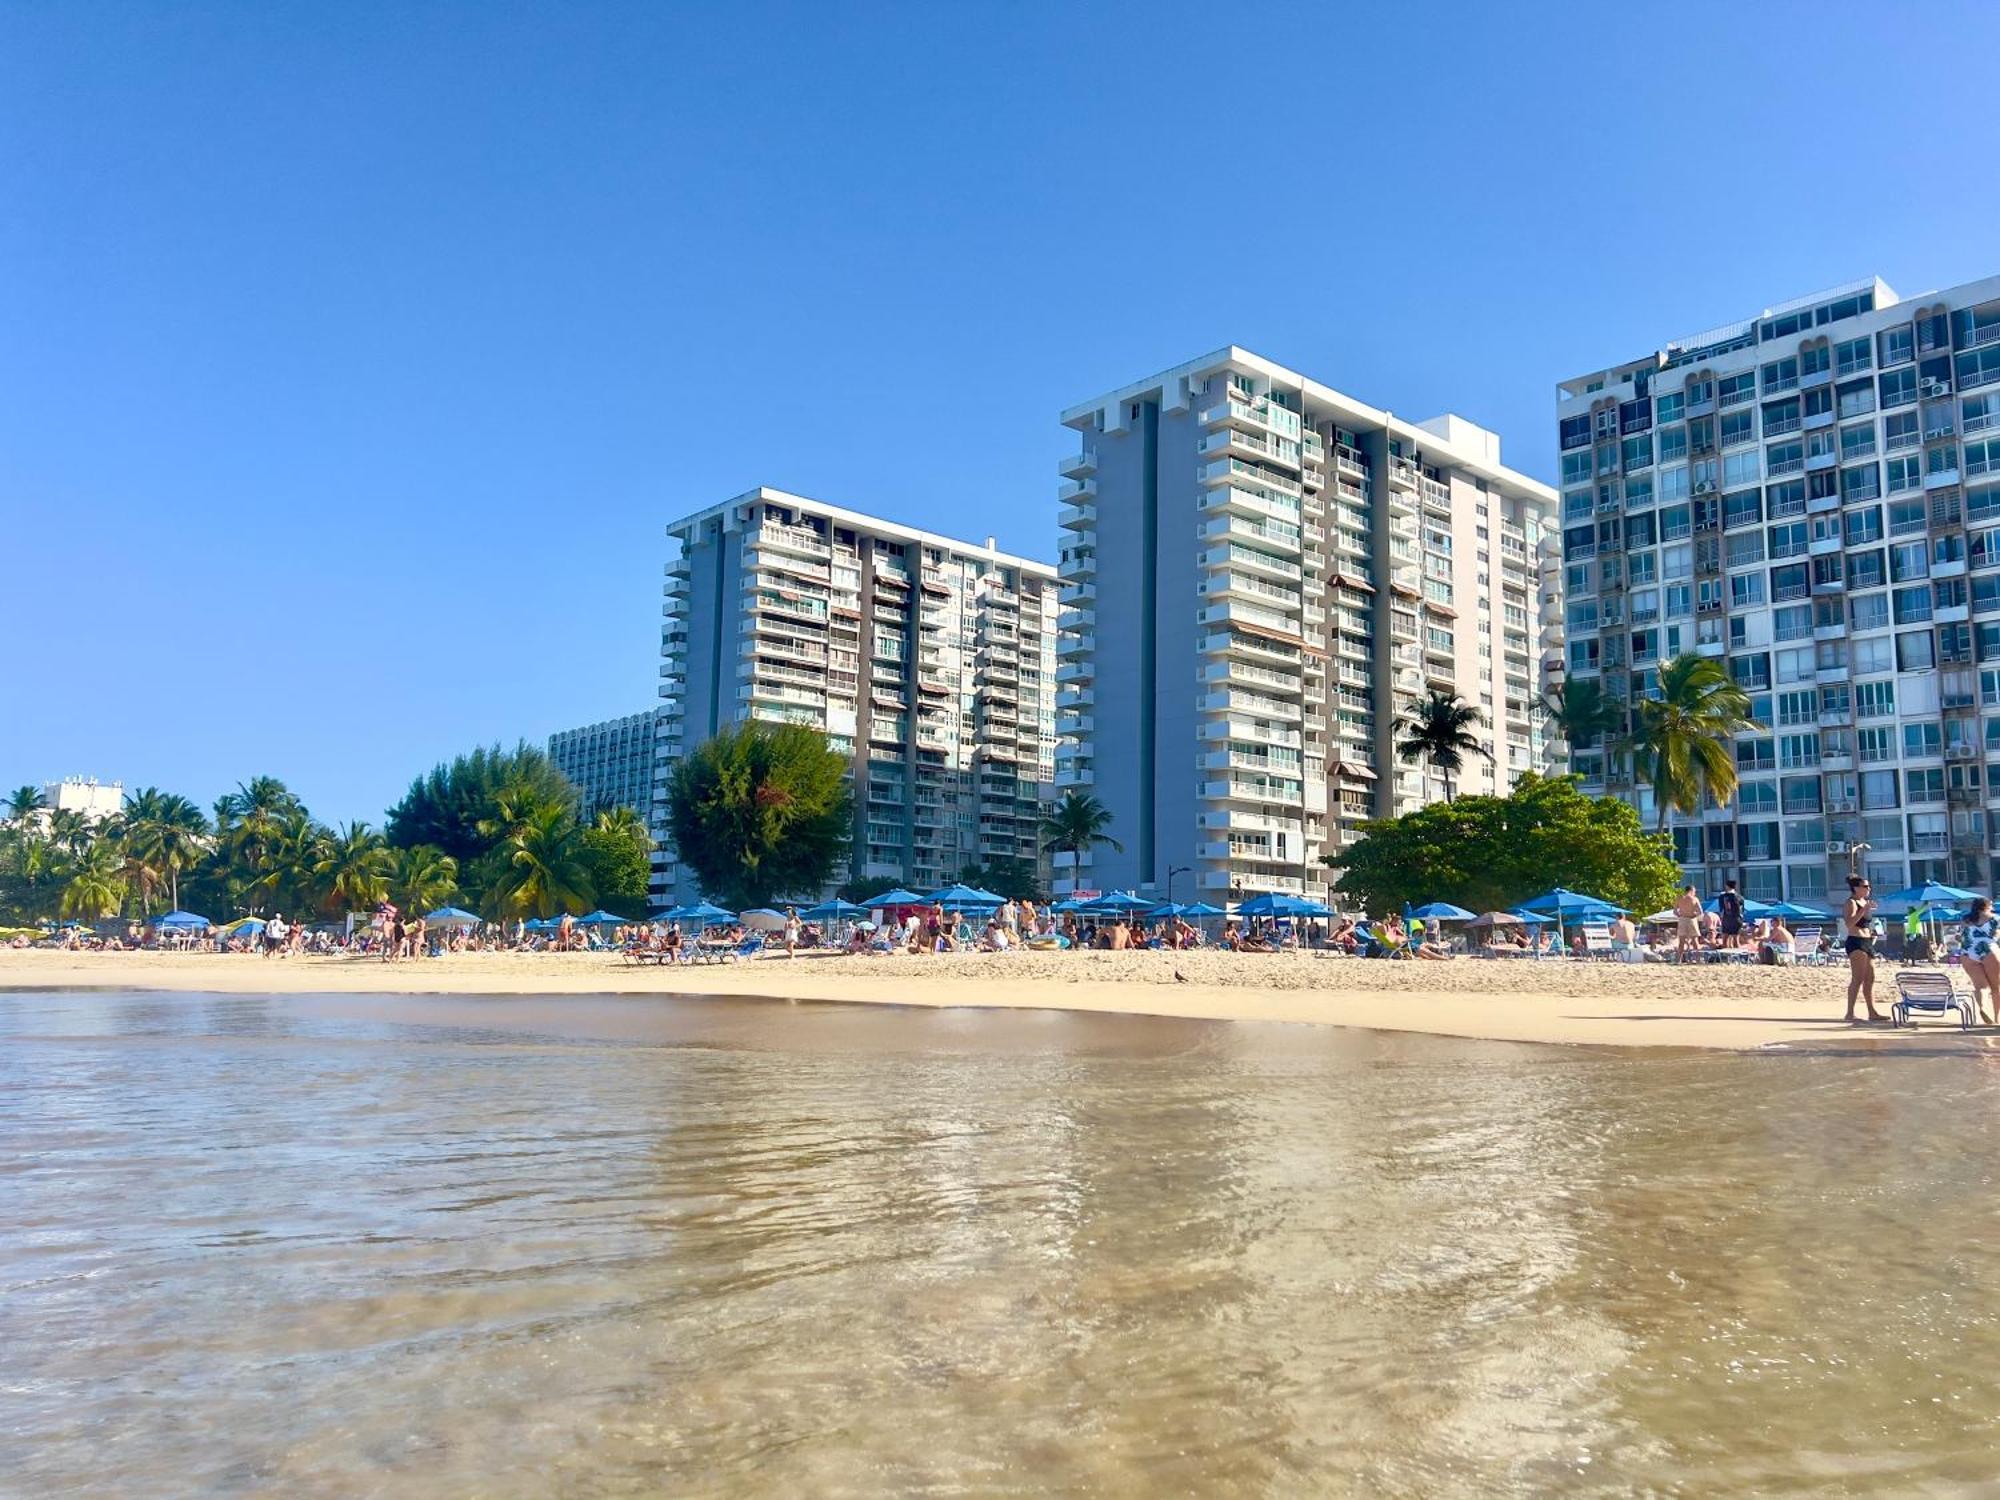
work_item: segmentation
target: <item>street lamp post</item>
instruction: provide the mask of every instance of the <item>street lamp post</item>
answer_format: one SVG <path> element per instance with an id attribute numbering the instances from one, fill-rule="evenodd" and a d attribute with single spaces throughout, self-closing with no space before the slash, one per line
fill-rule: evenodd
<path id="1" fill-rule="evenodd" d="M 1191 867 L 1185 866 L 1175 867 L 1170 865 L 1166 875 L 1166 885 L 1165 904 L 1172 905 L 1173 881 L 1177 874 L 1191 872 Z"/>

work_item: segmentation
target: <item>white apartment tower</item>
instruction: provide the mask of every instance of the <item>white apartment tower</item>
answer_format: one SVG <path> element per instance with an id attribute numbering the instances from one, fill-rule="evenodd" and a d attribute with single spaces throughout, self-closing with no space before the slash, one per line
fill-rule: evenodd
<path id="1" fill-rule="evenodd" d="M 726 725 L 750 718 L 810 725 L 852 758 L 856 815 L 851 874 L 930 890 L 953 882 L 966 865 L 1019 860 L 1041 869 L 1040 824 L 1054 770 L 1055 572 L 1049 565 L 895 523 L 773 489 L 759 488 L 669 525 L 680 554 L 667 565 L 653 824 L 664 831 L 666 774 L 679 755 Z M 697 894 L 667 858 L 656 894 L 681 901 Z"/>
<path id="2" fill-rule="evenodd" d="M 656 709 L 558 732 L 548 737 L 547 752 L 554 765 L 578 788 L 581 811 L 586 815 L 626 806 L 646 818 L 651 812 L 656 746 L 656 722 L 660 709 Z"/>
<path id="3" fill-rule="evenodd" d="M 1595 677 L 1624 703 L 1657 693 L 1659 664 L 1689 650 L 1720 659 L 1752 696 L 1754 718 L 1768 728 L 1734 745 L 1741 783 L 1735 801 L 1671 820 L 1677 856 L 1689 877 L 1711 890 L 1735 875 L 1751 897 L 1819 902 L 1843 892 L 1852 859 L 1883 892 L 1927 877 L 1986 890 L 1993 875 L 1990 757 L 2000 758 L 2000 276 L 1903 300 L 1877 278 L 1801 298 L 1563 383 L 1557 389 L 1570 674 Z M 1600 744 L 1575 747 L 1572 761 L 1588 788 L 1627 796 L 1653 822 L 1651 791 L 1635 784 L 1629 758 Z"/>
<path id="4" fill-rule="evenodd" d="M 1522 771 L 1548 769 L 1551 751 L 1537 710 L 1546 652 L 1559 648 L 1553 490 L 1500 465 L 1498 437 L 1454 415 L 1410 423 L 1233 346 L 1069 409 L 1061 420 L 1081 435 L 1081 451 L 1062 462 L 1062 635 L 1058 670 L 1058 790 L 1086 788 L 1109 809 L 1122 852 L 1103 847 L 1056 875 L 1057 888 L 1125 888 L 1215 902 L 1266 891 L 1325 896 L 1336 873 L 1321 863 L 1371 818 L 1402 813 L 1444 793 L 1439 778 L 1394 756 L 1394 724 L 1402 706 L 1437 687 L 1482 710 L 1493 760 L 1467 764 L 1454 791 L 1503 792 Z"/>

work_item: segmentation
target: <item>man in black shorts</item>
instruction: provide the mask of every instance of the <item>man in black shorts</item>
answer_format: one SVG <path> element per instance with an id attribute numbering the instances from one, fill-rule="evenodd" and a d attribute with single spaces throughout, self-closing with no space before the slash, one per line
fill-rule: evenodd
<path id="1" fill-rule="evenodd" d="M 1737 888 L 1737 883 L 1733 878 L 1725 881 L 1725 888 L 1717 899 L 1717 909 L 1722 947 L 1733 949 L 1740 947 L 1744 908 L 1743 899 Z"/>

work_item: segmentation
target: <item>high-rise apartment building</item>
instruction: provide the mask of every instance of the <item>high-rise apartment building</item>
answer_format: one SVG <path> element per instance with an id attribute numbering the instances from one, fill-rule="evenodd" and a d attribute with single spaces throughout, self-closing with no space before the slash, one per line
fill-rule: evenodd
<path id="1" fill-rule="evenodd" d="M 612 808 L 629 807 L 644 817 L 651 812 L 658 709 L 558 732 L 550 736 L 546 748 L 552 761 L 579 790 L 581 810 L 587 815 Z"/>
<path id="2" fill-rule="evenodd" d="M 1753 898 L 1817 901 L 1843 890 L 1851 859 L 1884 891 L 1926 877 L 1986 889 L 1992 876 L 1989 755 L 2000 756 L 2000 277 L 1904 300 L 1878 279 L 1795 300 L 1559 385 L 1568 673 L 1596 678 L 1624 703 L 1657 693 L 1659 664 L 1689 650 L 1719 659 L 1750 694 L 1762 730 L 1735 743 L 1741 785 L 1733 802 L 1671 819 L 1677 855 L 1689 876 L 1712 890 L 1734 875 Z M 1588 789 L 1618 792 L 1653 819 L 1651 791 L 1635 783 L 1629 758 L 1602 744 L 1577 746 L 1572 758 Z"/>
<path id="3" fill-rule="evenodd" d="M 1067 410 L 1061 420 L 1081 434 L 1081 451 L 1061 463 L 1062 591 L 1057 788 L 1086 788 L 1109 809 L 1122 852 L 1102 846 L 1077 863 L 1058 855 L 1057 889 L 1126 887 L 1215 901 L 1267 890 L 1324 896 L 1335 873 L 1321 863 L 1369 819 L 1407 811 L 1444 792 L 1438 776 L 1393 754 L 1399 708 L 1434 688 L 1458 694 L 1485 714 L 1492 761 L 1471 760 L 1454 790 L 1504 791 L 1520 772 L 1548 767 L 1550 751 L 1536 706 L 1555 627 L 1554 491 L 1500 465 L 1498 437 L 1454 415 L 1414 424 L 1233 346 Z"/>
<path id="4" fill-rule="evenodd" d="M 856 817 L 851 873 L 858 878 L 885 878 L 925 890 L 951 883 L 967 865 L 1040 860 L 1040 826 L 1053 769 L 1056 573 L 1049 565 L 906 526 L 762 487 L 675 522 L 667 530 L 681 550 L 666 572 L 654 823 L 664 825 L 666 772 L 679 755 L 723 727 L 750 718 L 809 725 L 852 758 Z M 687 900 L 696 893 L 668 862 L 660 894 Z"/>

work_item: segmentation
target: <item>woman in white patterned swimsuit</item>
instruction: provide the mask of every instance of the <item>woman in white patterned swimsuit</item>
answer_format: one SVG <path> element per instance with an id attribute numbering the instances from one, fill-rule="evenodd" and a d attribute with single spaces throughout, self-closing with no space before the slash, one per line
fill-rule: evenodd
<path id="1" fill-rule="evenodd" d="M 1960 963 L 1973 983 L 1975 1003 L 1986 1018 L 1991 1019 L 1995 1013 L 1995 996 L 2000 996 L 2000 918 L 1996 918 L 1991 901 L 1984 897 L 1977 897 L 1969 904 L 1965 916 Z"/>

